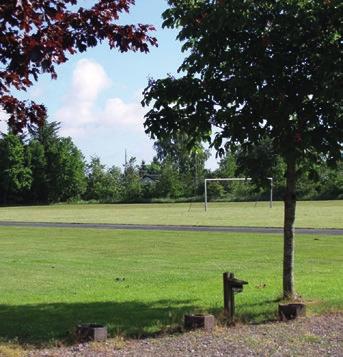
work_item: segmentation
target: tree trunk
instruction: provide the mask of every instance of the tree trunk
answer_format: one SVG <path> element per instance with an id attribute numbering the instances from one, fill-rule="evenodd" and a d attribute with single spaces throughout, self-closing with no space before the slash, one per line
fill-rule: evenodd
<path id="1" fill-rule="evenodd" d="M 284 247 L 283 270 L 283 297 L 286 299 L 291 299 L 295 297 L 293 272 L 294 268 L 294 240 L 295 236 L 294 231 L 294 226 L 296 206 L 296 163 L 294 158 L 288 160 L 287 164 L 286 183 L 286 190 L 284 200 L 285 209 L 284 210 Z"/>

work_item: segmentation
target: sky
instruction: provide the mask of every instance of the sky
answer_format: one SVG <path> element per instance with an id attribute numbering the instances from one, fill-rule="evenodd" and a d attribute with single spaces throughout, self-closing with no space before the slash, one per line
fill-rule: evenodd
<path id="1" fill-rule="evenodd" d="M 153 142 L 144 131 L 144 115 L 148 108 L 141 107 L 142 91 L 147 85 L 149 77 L 163 78 L 168 74 L 175 74 L 184 57 L 181 51 L 181 43 L 176 40 L 177 31 L 168 29 L 162 29 L 162 20 L 161 15 L 167 7 L 167 0 L 136 0 L 136 5 L 132 7 L 130 13 L 121 17 L 120 23 L 143 23 L 155 25 L 156 31 L 153 35 L 158 39 L 158 48 L 152 47 L 149 54 L 127 52 L 123 54 L 115 50 L 110 50 L 106 43 L 91 49 L 84 53 L 71 56 L 68 62 L 57 67 L 58 80 L 51 80 L 49 75 L 42 75 L 36 84 L 20 97 L 42 103 L 48 108 L 48 121 L 57 121 L 61 123 L 60 135 L 65 136 L 70 136 L 88 160 L 92 157 L 98 156 L 107 167 L 114 165 L 121 167 L 124 163 L 126 150 L 129 157 L 136 157 L 138 164 L 143 160 L 147 162 L 151 161 L 155 153 L 153 149 Z M 217 161 L 213 155 L 206 164 L 207 168 L 215 169 Z M 4 115 L 0 113 L 0 120 Z M 89 5 L 93 2 L 88 0 Z"/>

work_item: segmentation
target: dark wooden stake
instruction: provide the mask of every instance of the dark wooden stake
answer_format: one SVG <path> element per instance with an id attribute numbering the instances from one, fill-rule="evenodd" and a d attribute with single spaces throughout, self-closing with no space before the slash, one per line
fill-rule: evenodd
<path id="1" fill-rule="evenodd" d="M 233 322 L 234 319 L 235 307 L 234 291 L 231 285 L 229 288 L 230 305 L 229 303 L 230 308 L 229 312 L 230 322 Z M 232 273 L 230 273 L 229 278 L 234 278 L 234 274 Z"/>
<path id="2" fill-rule="evenodd" d="M 233 279 L 235 274 L 226 272 L 224 273 L 223 274 L 223 280 L 224 300 L 224 311 L 225 315 L 227 315 L 229 319 L 229 322 L 233 322 L 234 313 L 235 309 L 234 302 L 234 292 L 232 286 L 228 284 L 228 279 Z"/>
<path id="3" fill-rule="evenodd" d="M 229 288 L 227 282 L 228 276 L 228 272 L 224 272 L 223 275 L 223 283 L 224 301 L 224 312 L 227 316 L 229 313 Z"/>

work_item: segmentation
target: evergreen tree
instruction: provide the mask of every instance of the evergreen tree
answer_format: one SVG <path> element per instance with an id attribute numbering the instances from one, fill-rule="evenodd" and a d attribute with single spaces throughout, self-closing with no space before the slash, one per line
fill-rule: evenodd
<path id="1" fill-rule="evenodd" d="M 28 150 L 31 162 L 30 165 L 33 180 L 30 195 L 31 202 L 49 203 L 65 201 L 78 198 L 86 189 L 85 166 L 84 158 L 79 149 L 75 146 L 70 138 L 62 138 L 58 136 L 59 123 L 55 122 L 48 123 L 46 120 L 42 126 L 31 127 L 30 131 L 31 139 L 28 145 Z"/>
<path id="2" fill-rule="evenodd" d="M 26 166 L 24 145 L 19 137 L 11 133 L 3 136 L 0 140 L 0 204 L 20 203 L 23 202 L 25 190 L 30 189 L 32 181 L 31 170 Z"/>

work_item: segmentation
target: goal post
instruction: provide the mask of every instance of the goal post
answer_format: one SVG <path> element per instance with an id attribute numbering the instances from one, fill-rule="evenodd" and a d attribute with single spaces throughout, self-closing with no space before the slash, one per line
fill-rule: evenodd
<path id="1" fill-rule="evenodd" d="M 252 180 L 252 178 L 248 178 L 250 177 L 246 178 L 217 178 L 205 179 L 204 184 L 204 189 L 205 207 L 205 211 L 207 211 L 208 207 L 207 187 L 207 183 L 213 181 L 243 181 L 248 182 Z M 271 177 L 267 177 L 267 178 L 270 182 L 270 192 L 269 207 L 272 208 L 273 204 L 273 178 Z"/>

